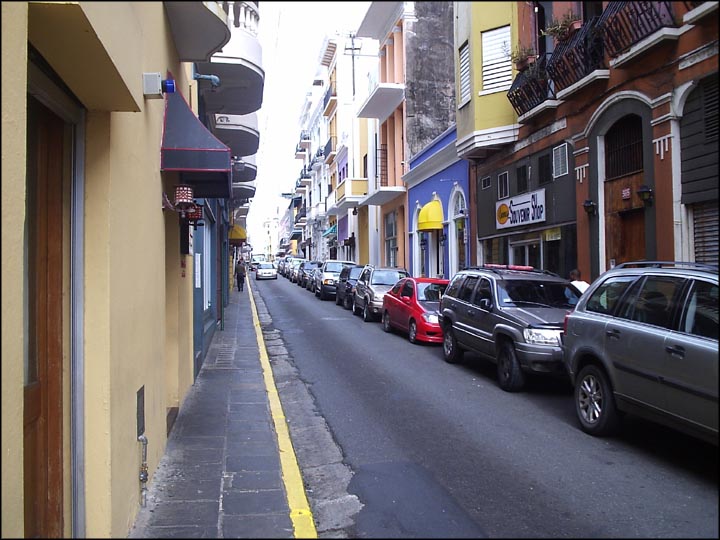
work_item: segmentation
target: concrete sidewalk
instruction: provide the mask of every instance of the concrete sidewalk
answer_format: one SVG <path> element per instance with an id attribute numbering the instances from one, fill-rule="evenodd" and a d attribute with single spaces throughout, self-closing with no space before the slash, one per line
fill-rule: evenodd
<path id="1" fill-rule="evenodd" d="M 182 405 L 166 449 L 149 487 L 146 506 L 140 509 L 129 538 L 316 538 L 317 534 L 305 494 L 269 363 L 249 278 L 243 291 L 232 290 L 225 314 L 225 328 L 216 332 L 201 370 Z"/>

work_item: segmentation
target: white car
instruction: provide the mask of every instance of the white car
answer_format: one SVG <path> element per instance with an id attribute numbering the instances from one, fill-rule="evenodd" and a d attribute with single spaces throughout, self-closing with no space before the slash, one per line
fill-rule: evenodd
<path id="1" fill-rule="evenodd" d="M 255 272 L 255 280 L 266 279 L 277 279 L 278 275 L 277 270 L 274 264 L 270 262 L 257 262 L 257 268 Z"/>

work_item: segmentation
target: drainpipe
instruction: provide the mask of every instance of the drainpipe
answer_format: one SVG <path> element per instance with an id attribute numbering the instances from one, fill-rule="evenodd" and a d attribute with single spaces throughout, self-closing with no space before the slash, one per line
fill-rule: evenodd
<path id="1" fill-rule="evenodd" d="M 147 448 L 148 440 L 143 432 L 137 439 L 142 445 L 142 460 L 140 468 L 139 478 L 141 487 L 141 506 L 146 507 L 147 492 L 147 488 L 146 486 L 148 478 L 147 453 Z"/>
<path id="2" fill-rule="evenodd" d="M 193 79 L 197 80 L 198 79 L 202 79 L 210 81 L 213 88 L 220 86 L 221 82 L 219 77 L 216 75 L 205 75 L 197 73 L 195 63 L 192 63 L 192 71 Z"/>

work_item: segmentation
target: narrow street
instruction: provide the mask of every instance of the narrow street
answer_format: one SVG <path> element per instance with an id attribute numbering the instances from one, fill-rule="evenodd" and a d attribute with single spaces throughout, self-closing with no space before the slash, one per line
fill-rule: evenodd
<path id="1" fill-rule="evenodd" d="M 282 355 L 268 351 L 320 537 L 341 536 L 371 538 L 429 537 L 718 537 L 717 448 L 645 421 L 627 417 L 621 438 L 597 439 L 583 434 L 577 426 L 569 387 L 563 380 L 535 379 L 524 393 L 510 394 L 498 389 L 493 366 L 469 354 L 462 365 L 445 364 L 440 346 L 412 345 L 404 335 L 383 333 L 380 323 L 366 323 L 331 301 L 320 301 L 312 294 L 281 277 L 277 280 L 252 282 L 272 320 L 263 322 L 263 333 L 282 338 Z"/>

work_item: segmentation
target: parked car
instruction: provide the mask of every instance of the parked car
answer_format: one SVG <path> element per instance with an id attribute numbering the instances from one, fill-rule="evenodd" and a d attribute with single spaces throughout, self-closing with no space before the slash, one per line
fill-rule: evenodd
<path id="1" fill-rule="evenodd" d="M 299 277 L 299 268 L 301 263 L 306 261 L 306 259 L 299 258 L 295 258 L 290 262 L 290 266 L 287 277 L 291 282 L 296 283 Z"/>
<path id="2" fill-rule="evenodd" d="M 322 300 L 329 298 L 335 298 L 337 282 L 341 271 L 345 266 L 355 265 L 356 263 L 353 261 L 330 259 L 324 262 L 319 272 L 315 273 L 314 289 L 315 296 Z"/>
<path id="3" fill-rule="evenodd" d="M 348 310 L 352 308 L 353 298 L 356 282 L 364 267 L 363 265 L 347 265 L 341 270 L 336 287 L 336 305 L 341 305 Z"/>
<path id="4" fill-rule="evenodd" d="M 355 287 L 355 292 L 353 296 L 353 314 L 361 314 L 365 322 L 376 320 L 380 317 L 383 307 L 383 296 L 399 279 L 410 276 L 406 270 L 392 267 L 376 267 L 373 265 L 365 265 L 359 277 Z"/>
<path id="5" fill-rule="evenodd" d="M 255 276 L 255 280 L 268 279 L 278 279 L 277 270 L 272 262 L 257 262 L 256 265 Z"/>
<path id="6" fill-rule="evenodd" d="M 296 282 L 299 286 L 307 289 L 312 276 L 314 270 L 322 265 L 322 261 L 305 261 L 300 264 L 298 271 L 298 278 Z"/>
<path id="7" fill-rule="evenodd" d="M 481 267 L 465 269 L 455 274 L 440 302 L 440 322 L 443 334 L 443 350 L 445 361 L 455 363 L 462 359 L 464 350 L 472 351 L 496 363 L 499 386 L 506 391 L 519 391 L 524 387 L 527 373 L 565 375 L 560 337 L 566 312 L 576 305 L 581 294 L 569 281 L 547 271 L 536 270 L 531 267 L 488 264 Z"/>
<path id="8" fill-rule="evenodd" d="M 619 425 L 622 413 L 632 413 L 709 441 L 718 445 L 718 346 L 719 320 L 718 267 L 694 263 L 644 261 L 620 264 L 600 276 L 583 295 L 574 310 L 566 316 L 563 338 L 564 361 L 574 387 L 575 408 L 581 429 L 592 435 L 601 436 L 613 433 Z"/>
<path id="9" fill-rule="evenodd" d="M 449 284 L 449 280 L 436 278 L 417 278 L 410 277 L 399 280 L 383 297 L 382 325 L 384 332 L 391 332 L 394 328 L 407 333 L 410 342 L 415 343 L 419 341 L 433 343 L 442 343 L 442 333 L 439 322 L 438 311 L 441 298 Z"/>
<path id="10" fill-rule="evenodd" d="M 290 255 L 286 255 L 281 259 L 279 268 L 278 270 L 280 274 L 285 277 L 290 277 L 288 276 L 292 261 L 295 259 L 300 258 Z"/>

